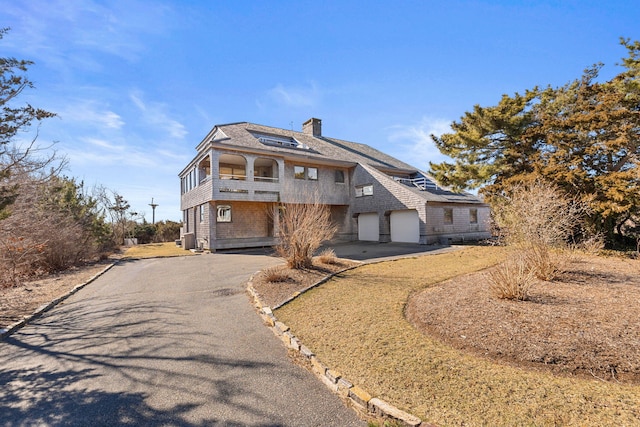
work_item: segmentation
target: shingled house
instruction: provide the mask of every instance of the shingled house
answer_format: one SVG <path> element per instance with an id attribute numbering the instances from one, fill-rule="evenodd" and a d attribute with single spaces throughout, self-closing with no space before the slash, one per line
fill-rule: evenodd
<path id="1" fill-rule="evenodd" d="M 299 203 L 308 201 L 308 194 L 318 194 L 322 202 L 330 207 L 332 220 L 338 225 L 337 240 L 355 240 L 389 242 L 411 242 L 426 244 L 488 238 L 489 207 L 471 194 L 453 192 L 439 187 L 427 175 L 416 168 L 366 145 L 323 136 L 320 119 L 312 118 L 304 123 L 300 132 L 242 122 L 215 126 L 196 148 L 198 154 L 179 174 L 181 182 L 181 208 L 183 212 L 183 244 L 186 250 L 197 247 L 211 250 L 275 245 L 278 233 L 278 206 L 282 203 Z"/>

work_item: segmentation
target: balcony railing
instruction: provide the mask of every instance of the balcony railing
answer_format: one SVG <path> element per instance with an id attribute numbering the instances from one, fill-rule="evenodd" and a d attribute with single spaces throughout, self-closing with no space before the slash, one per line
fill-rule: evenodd
<path id="1" fill-rule="evenodd" d="M 439 188 L 437 184 L 423 176 L 418 177 L 413 179 L 405 178 L 393 177 L 396 181 L 408 186 L 414 186 L 422 191 L 431 190 L 438 190 Z"/>
<path id="2" fill-rule="evenodd" d="M 234 174 L 220 174 L 219 176 L 221 180 L 240 180 L 245 181 L 246 179 L 246 175 Z"/>
<path id="3" fill-rule="evenodd" d="M 254 179 L 254 181 L 259 182 L 271 182 L 276 183 L 279 181 L 278 177 L 267 177 L 255 176 Z"/>

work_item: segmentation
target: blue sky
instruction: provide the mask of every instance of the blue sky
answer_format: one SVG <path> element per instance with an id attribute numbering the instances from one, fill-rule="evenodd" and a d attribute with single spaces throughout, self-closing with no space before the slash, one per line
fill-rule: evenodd
<path id="1" fill-rule="evenodd" d="M 151 222 L 151 197 L 158 205 L 156 219 L 180 220 L 178 172 L 191 160 L 196 146 L 215 124 L 245 121 L 296 130 L 310 117 L 321 118 L 325 135 L 371 145 L 426 171 L 429 161 L 442 161 L 428 134 L 446 132 L 449 124 L 477 105 L 494 106 L 501 96 L 537 86 L 558 86 L 579 77 L 585 68 L 599 61 L 605 64 L 601 77 L 607 79 L 621 71 L 616 65 L 626 53 L 618 38 L 640 39 L 640 9 L 635 1 L 468 1 L 464 0 L 430 1 L 269 1 L 3 0 L 0 9 L 0 27 L 12 27 L 0 44 L 0 55 L 35 61 L 28 74 L 37 88 L 24 93 L 21 100 L 59 114 L 41 125 L 39 140 L 43 143 L 57 141 L 56 149 L 70 160 L 66 174 L 83 180 L 88 187 L 99 183 L 121 194 Z"/>

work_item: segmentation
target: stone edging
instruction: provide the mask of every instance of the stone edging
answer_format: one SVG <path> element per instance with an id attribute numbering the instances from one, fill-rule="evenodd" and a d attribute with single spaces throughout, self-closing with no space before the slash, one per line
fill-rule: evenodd
<path id="1" fill-rule="evenodd" d="M 281 339 L 287 348 L 297 352 L 310 363 L 312 372 L 333 392 L 346 399 L 357 408 L 363 411 L 370 416 L 380 419 L 396 421 L 407 427 L 434 427 L 433 425 L 422 421 L 420 418 L 399 409 L 381 399 L 372 396 L 364 390 L 352 383 L 340 373 L 331 369 L 320 361 L 315 354 L 296 337 L 288 326 L 278 320 L 273 313 L 272 308 L 263 305 L 259 295 L 253 287 L 253 280 L 254 274 L 248 281 L 247 290 L 255 307 L 267 326 L 271 329 L 274 334 Z M 281 307 L 305 292 L 327 281 L 336 275 L 359 266 L 354 266 L 327 276 L 320 281 L 300 292 L 296 293 L 284 303 L 279 304 L 276 308 Z"/>
<path id="2" fill-rule="evenodd" d="M 33 320 L 38 318 L 48 311 L 98 278 L 114 266 L 118 262 L 115 262 L 108 265 L 101 271 L 96 274 L 83 283 L 75 286 L 75 287 L 65 294 L 48 303 L 42 305 L 36 309 L 33 313 L 10 325 L 6 328 L 0 329 L 0 340 L 1 340 L 9 336 L 17 330 L 23 327 Z"/>

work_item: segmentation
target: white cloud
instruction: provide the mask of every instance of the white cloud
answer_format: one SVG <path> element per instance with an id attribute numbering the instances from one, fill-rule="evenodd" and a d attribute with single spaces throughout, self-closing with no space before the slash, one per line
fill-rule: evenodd
<path id="1" fill-rule="evenodd" d="M 166 150 L 149 150 L 144 147 L 137 147 L 133 145 L 109 141 L 100 138 L 88 137 L 84 137 L 79 139 L 82 144 L 81 146 L 68 148 L 65 152 L 69 157 L 73 165 L 96 165 L 118 167 L 126 166 L 135 168 L 140 171 L 147 168 L 156 171 L 160 171 L 172 173 L 180 169 L 185 160 L 186 156 L 172 153 Z M 91 146 L 89 150 L 87 146 Z"/>
<path id="2" fill-rule="evenodd" d="M 108 150 L 112 152 L 122 152 L 126 150 L 126 147 L 121 145 L 116 145 L 107 141 L 101 139 L 93 138 L 84 138 L 84 141 L 92 145 Z"/>
<path id="3" fill-rule="evenodd" d="M 311 107 L 315 106 L 320 102 L 321 96 L 321 92 L 316 83 L 311 81 L 308 86 L 304 86 L 286 87 L 280 83 L 268 91 L 269 97 L 281 104 L 290 107 Z M 258 102 L 260 106 L 262 103 Z"/>
<path id="4" fill-rule="evenodd" d="M 64 66 L 65 64 L 84 65 L 91 68 L 101 65 L 91 58 L 91 54 L 97 52 L 105 53 L 131 61 L 136 61 L 144 48 L 144 37 L 149 34 L 166 33 L 171 23 L 171 14 L 167 6 L 157 2 L 149 3 L 144 1 L 102 2 L 87 0 L 80 2 L 70 2 L 66 0 L 31 0 L 27 2 L 7 2 L 3 7 L 3 13 L 11 17 L 14 23 L 10 38 L 20 46 L 21 51 L 34 54 L 52 65 L 56 64 Z"/>
<path id="5" fill-rule="evenodd" d="M 159 149 L 158 151 L 157 149 L 157 154 L 163 156 L 167 158 L 176 160 L 186 164 L 191 158 L 190 156 L 179 152 L 175 152 L 168 150 L 163 149 Z"/>
<path id="6" fill-rule="evenodd" d="M 82 141 L 93 146 L 91 150 L 79 148 L 72 148 L 65 151 L 74 166 L 90 165 L 99 166 L 112 166 L 116 167 L 131 166 L 139 169 L 148 168 L 156 168 L 164 165 L 164 163 L 151 153 L 147 153 L 130 146 L 118 145 L 101 140 L 92 138 L 82 138 Z"/>
<path id="7" fill-rule="evenodd" d="M 396 156 L 410 164 L 416 164 L 420 167 L 428 167 L 428 162 L 441 162 L 449 158 L 439 152 L 430 135 L 438 136 L 451 131 L 451 121 L 446 119 L 430 117 L 423 117 L 419 122 L 406 125 L 396 125 L 389 127 L 389 133 L 388 140 L 396 145 L 399 149 L 396 150 Z"/>
<path id="8" fill-rule="evenodd" d="M 68 105 L 59 111 L 58 115 L 65 121 L 73 121 L 96 128 L 117 130 L 122 128 L 125 123 L 121 116 L 105 107 L 98 106 L 96 101 L 88 100 L 82 100 L 72 104 Z"/>
<path id="9" fill-rule="evenodd" d="M 141 92 L 136 90 L 130 93 L 130 99 L 142 114 L 143 120 L 150 124 L 155 126 L 160 129 L 164 130 L 171 138 L 180 139 L 184 139 L 188 133 L 185 126 L 176 120 L 172 119 L 165 111 L 167 108 L 166 104 L 162 103 L 147 103 L 143 101 Z"/>

